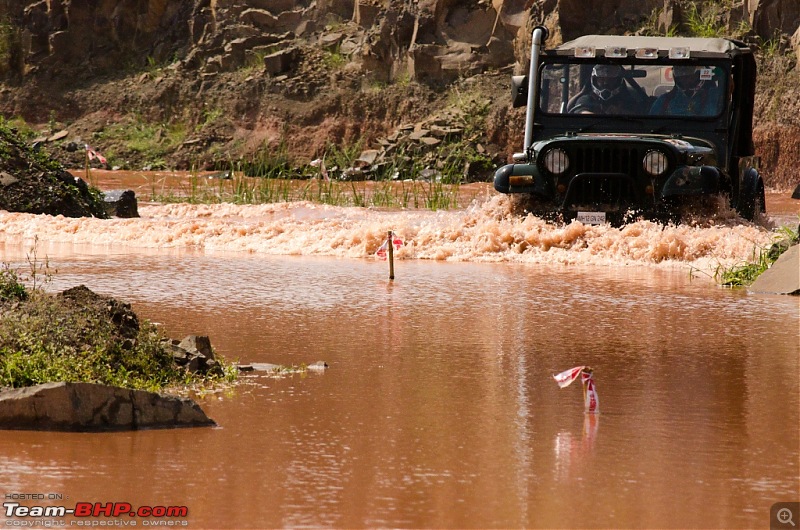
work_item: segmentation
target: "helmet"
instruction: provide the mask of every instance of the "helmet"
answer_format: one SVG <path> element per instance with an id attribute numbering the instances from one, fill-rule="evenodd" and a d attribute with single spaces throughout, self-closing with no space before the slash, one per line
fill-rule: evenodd
<path id="1" fill-rule="evenodd" d="M 623 85 L 623 77 L 622 79 L 623 70 L 621 66 L 617 65 L 603 65 L 599 64 L 594 66 L 591 77 L 591 84 L 594 94 L 602 100 L 606 101 L 618 94 L 621 90 Z"/>
<path id="2" fill-rule="evenodd" d="M 673 67 L 673 76 L 676 87 L 688 97 L 692 97 L 701 89 L 705 82 L 701 77 L 702 67 L 690 65 L 681 65 Z"/>

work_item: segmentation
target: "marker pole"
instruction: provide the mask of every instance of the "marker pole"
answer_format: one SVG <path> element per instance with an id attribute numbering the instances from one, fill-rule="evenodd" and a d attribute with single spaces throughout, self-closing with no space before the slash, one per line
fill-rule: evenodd
<path id="1" fill-rule="evenodd" d="M 394 244 L 393 237 L 393 233 L 390 229 L 388 232 L 388 250 L 389 272 L 389 279 L 394 281 L 394 273 L 393 252 L 393 248 Z"/>

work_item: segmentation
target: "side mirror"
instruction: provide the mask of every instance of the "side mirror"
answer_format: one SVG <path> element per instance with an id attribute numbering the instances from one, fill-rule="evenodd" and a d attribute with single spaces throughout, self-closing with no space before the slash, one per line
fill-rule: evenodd
<path id="1" fill-rule="evenodd" d="M 516 76 L 512 76 L 511 82 L 512 94 L 512 107 L 516 108 L 524 106 L 527 104 L 528 90 L 528 76 L 524 75 L 518 75 Z"/>

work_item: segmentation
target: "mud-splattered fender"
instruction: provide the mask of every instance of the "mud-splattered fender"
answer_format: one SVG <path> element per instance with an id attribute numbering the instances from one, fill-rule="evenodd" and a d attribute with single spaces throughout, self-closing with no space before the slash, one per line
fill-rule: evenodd
<path id="1" fill-rule="evenodd" d="M 531 193 L 547 199 L 552 199 L 554 195 L 552 188 L 540 173 L 535 164 L 509 164 L 500 168 L 495 172 L 494 181 L 494 188 L 499 192 L 508 194 L 511 193 Z"/>
<path id="2" fill-rule="evenodd" d="M 711 166 L 684 166 L 675 171 L 667 180 L 662 189 L 662 197 L 668 197 L 694 195 L 703 195 L 716 194 L 720 192 L 720 188 L 721 176 L 718 168 Z"/>

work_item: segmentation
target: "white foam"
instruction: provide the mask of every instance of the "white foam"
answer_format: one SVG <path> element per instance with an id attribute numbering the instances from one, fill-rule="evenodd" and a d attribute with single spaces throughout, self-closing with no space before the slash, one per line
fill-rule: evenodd
<path id="1" fill-rule="evenodd" d="M 139 206 L 140 218 L 106 220 L 0 212 L 0 238 L 6 245 L 27 244 L 36 236 L 40 243 L 77 245 L 86 247 L 135 252 L 142 250 L 158 251 L 241 252 L 269 255 L 311 255 L 371 259 L 391 229 L 406 242 L 395 255 L 399 259 L 602 265 L 636 265 L 708 269 L 749 260 L 757 249 L 770 245 L 772 237 L 766 227 L 723 215 L 676 226 L 640 221 L 618 228 L 605 225 L 590 226 L 575 222 L 565 225 L 548 223 L 532 215 L 516 213 L 513 201 L 506 196 L 497 195 L 462 210 L 433 212 L 425 210 L 389 211 L 365 208 L 328 206 L 307 202 L 297 202 L 260 205 L 232 205 L 152 204 Z"/>

